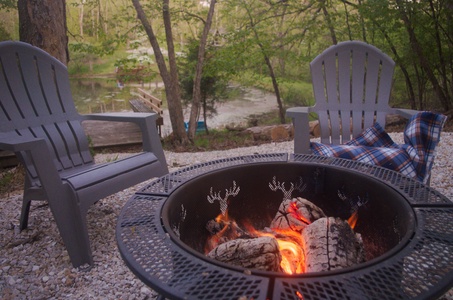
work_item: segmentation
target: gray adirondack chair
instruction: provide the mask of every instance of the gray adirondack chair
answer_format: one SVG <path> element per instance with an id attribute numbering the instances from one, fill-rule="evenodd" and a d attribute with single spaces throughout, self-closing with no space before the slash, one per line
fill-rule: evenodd
<path id="1" fill-rule="evenodd" d="M 315 102 L 314 107 L 298 107 L 290 108 L 286 111 L 286 115 L 292 118 L 294 126 L 294 152 L 310 154 L 309 114 L 313 112 L 318 115 L 321 137 L 321 143 L 328 144 L 340 144 L 348 141 L 357 136 L 365 129 L 372 126 L 376 122 L 385 127 L 387 114 L 398 114 L 408 119 L 418 111 L 413 110 L 392 108 L 388 104 L 391 91 L 395 62 L 379 49 L 369 44 L 359 41 L 345 41 L 329 47 L 314 59 L 310 64 Z"/>
<path id="2" fill-rule="evenodd" d="M 30 204 L 32 200 L 47 200 L 74 267 L 88 264 L 92 267 L 93 261 L 88 234 L 86 218 L 88 208 L 100 199 L 151 178 L 167 174 L 168 170 L 164 154 L 156 127 L 157 115 L 134 113 L 80 115 L 76 110 L 70 90 L 67 69 L 62 63 L 40 49 L 25 43 L 8 41 L 0 43 L 0 149 L 14 152 L 25 167 L 26 173 L 20 226 L 22 230 L 27 227 Z M 81 124 L 85 120 L 96 120 L 137 123 L 142 132 L 143 144 L 143 152 L 124 159 L 104 164 L 95 164 L 90 152 L 88 141 Z"/>

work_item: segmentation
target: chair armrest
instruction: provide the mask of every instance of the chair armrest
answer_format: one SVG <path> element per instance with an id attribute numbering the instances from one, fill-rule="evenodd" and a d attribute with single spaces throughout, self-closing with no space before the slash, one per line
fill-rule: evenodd
<path id="1" fill-rule="evenodd" d="M 112 113 L 92 114 L 88 114 L 82 115 L 82 120 L 112 121 L 110 122 L 128 122 L 137 124 L 140 128 L 142 134 L 143 148 L 144 151 L 154 153 L 159 160 L 166 166 L 166 161 L 163 150 L 159 135 L 157 131 L 156 125 L 156 121 L 159 116 L 155 113 L 148 113 L 130 112 L 125 113 Z"/>
<path id="2" fill-rule="evenodd" d="M 127 122 L 137 124 L 140 128 L 142 134 L 143 148 L 146 151 L 152 151 L 155 138 L 158 139 L 160 144 L 160 138 L 157 132 L 156 126 L 157 114 L 153 113 L 142 113 L 128 112 L 126 113 L 113 113 L 91 114 L 82 115 L 83 120 L 107 121 L 114 122 Z"/>
<path id="3" fill-rule="evenodd" d="M 129 112 L 121 113 L 117 112 L 119 113 L 108 113 L 90 114 L 86 114 L 82 115 L 83 119 L 86 120 L 112 121 L 115 122 L 131 122 L 139 124 L 144 118 L 148 118 L 157 119 L 157 114 L 153 113 L 149 113 Z"/>
<path id="4" fill-rule="evenodd" d="M 41 147 L 39 146 L 43 141 L 45 145 L 45 140 L 41 138 L 27 137 L 15 135 L 8 135 L 0 132 L 0 149 L 9 151 L 13 152 L 28 151 L 34 148 L 34 146 Z"/>
<path id="5" fill-rule="evenodd" d="M 292 118 L 294 129 L 294 153 L 311 154 L 310 143 L 310 135 L 309 118 L 309 114 L 312 110 L 312 107 L 293 107 L 295 108 L 290 108 L 286 110 L 286 116 Z"/>
<path id="6" fill-rule="evenodd" d="M 44 139 L 40 138 L 29 137 L 13 135 L 0 134 L 0 149 L 16 152 L 26 152 L 28 157 L 29 157 L 42 186 L 43 186 L 47 193 L 61 193 L 62 183 L 58 171 L 52 162 L 53 162 L 47 143 Z M 49 187 L 54 190 L 50 191 L 48 189 Z M 53 199 L 59 199 L 58 198 L 51 198 Z"/>
<path id="7" fill-rule="evenodd" d="M 393 110 L 393 114 L 394 113 L 403 117 L 407 119 L 409 119 L 414 115 L 417 113 L 418 113 L 421 111 L 409 109 L 395 108 Z"/>

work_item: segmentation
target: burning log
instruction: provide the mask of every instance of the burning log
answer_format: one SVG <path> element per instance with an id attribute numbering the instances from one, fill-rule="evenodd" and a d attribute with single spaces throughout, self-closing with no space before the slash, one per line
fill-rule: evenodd
<path id="1" fill-rule="evenodd" d="M 333 270 L 352 266 L 361 263 L 365 261 L 365 252 L 363 246 L 363 242 L 360 234 L 355 234 L 347 222 L 338 218 L 328 217 L 330 218 L 322 218 L 314 222 L 303 230 L 302 235 L 304 243 L 306 272 L 317 272 Z"/>
<path id="2" fill-rule="evenodd" d="M 250 239 L 237 239 L 226 242 L 218 246 L 206 255 L 209 257 L 215 259 L 221 262 L 228 263 L 232 265 L 243 267 L 249 269 L 254 269 L 279 272 L 280 270 L 281 255 L 276 238 L 264 236 L 265 237 L 261 237 Z"/>
<path id="3" fill-rule="evenodd" d="M 247 238 L 251 237 L 248 232 L 244 231 L 243 229 L 239 227 L 235 221 L 226 221 L 218 218 L 215 220 L 211 220 L 207 222 L 206 228 L 211 235 L 211 236 L 207 241 L 205 247 L 205 252 L 208 252 L 215 248 L 219 245 L 238 238 Z"/>
<path id="4" fill-rule="evenodd" d="M 289 229 L 301 233 L 304 229 L 307 226 L 320 218 L 326 217 L 325 213 L 317 206 L 311 202 L 303 198 L 299 197 L 291 200 L 288 199 L 283 201 L 280 206 L 277 213 L 272 222 L 270 227 L 282 230 L 287 230 Z"/>
<path id="5" fill-rule="evenodd" d="M 308 200 L 299 197 L 291 200 L 287 199 L 282 202 L 277 213 L 270 226 L 262 230 L 257 230 L 250 224 L 243 224 L 245 228 L 240 228 L 236 222 L 228 217 L 228 212 L 221 214 L 214 220 L 208 221 L 206 228 L 211 235 L 206 241 L 205 250 L 207 256 L 222 262 L 250 269 L 284 272 L 288 274 L 328 271 L 352 266 L 365 261 L 365 252 L 360 234 L 355 234 L 352 229 L 357 217 L 357 213 L 350 218 L 349 222 L 338 218 L 327 217 L 321 209 Z"/>

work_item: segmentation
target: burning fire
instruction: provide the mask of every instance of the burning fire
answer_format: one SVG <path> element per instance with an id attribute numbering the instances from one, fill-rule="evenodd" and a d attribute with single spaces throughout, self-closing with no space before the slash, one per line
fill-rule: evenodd
<path id="1" fill-rule="evenodd" d="M 358 215 L 357 211 L 354 211 L 348 220 L 348 223 L 351 228 L 354 229 L 357 223 L 358 219 Z"/>
<path id="2" fill-rule="evenodd" d="M 309 220 L 300 213 L 298 209 L 297 204 L 294 200 L 293 202 L 291 202 L 288 208 L 288 213 L 290 214 L 296 219 L 302 222 L 307 224 L 311 224 L 311 221 Z"/>
<path id="3" fill-rule="evenodd" d="M 205 253 L 208 253 L 219 245 L 225 240 L 231 240 L 245 236 L 255 238 L 262 237 L 271 237 L 276 239 L 281 256 L 280 269 L 287 274 L 297 274 L 305 272 L 305 261 L 304 242 L 302 236 L 299 232 L 289 229 L 271 228 L 265 231 L 261 231 L 254 228 L 251 223 L 243 224 L 245 230 L 241 229 L 234 220 L 229 217 L 228 210 L 224 214 L 220 214 L 216 217 L 215 221 L 222 229 L 215 234 L 208 238 L 205 247 Z M 287 213 L 296 219 L 308 225 L 313 223 L 298 211 L 297 202 L 291 202 L 287 209 Z M 357 212 L 354 212 L 348 220 L 349 225 L 353 230 L 357 223 L 358 217 Z"/>

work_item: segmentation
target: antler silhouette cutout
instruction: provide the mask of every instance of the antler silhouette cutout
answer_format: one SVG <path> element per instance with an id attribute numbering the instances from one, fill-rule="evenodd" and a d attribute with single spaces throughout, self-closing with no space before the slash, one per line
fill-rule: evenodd
<path id="1" fill-rule="evenodd" d="M 228 207 L 228 200 L 230 196 L 236 197 L 235 196 L 239 194 L 240 188 L 241 187 L 237 187 L 235 181 L 233 181 L 233 187 L 230 188 L 225 190 L 226 192 L 224 197 L 221 197 L 220 192 L 216 193 L 213 192 L 213 188 L 211 187 L 210 191 L 210 195 L 207 196 L 207 200 L 211 203 L 214 203 L 215 200 L 219 201 L 220 205 L 220 209 L 223 215 L 225 215 Z"/>
<path id="2" fill-rule="evenodd" d="M 299 176 L 299 181 L 295 186 L 294 183 L 290 182 L 290 186 L 288 190 L 287 190 L 285 186 L 285 182 L 279 182 L 276 181 L 276 177 L 274 176 L 272 181 L 273 182 L 269 183 L 269 188 L 273 191 L 281 190 L 282 191 L 284 196 L 283 198 L 284 200 L 288 199 L 292 199 L 292 193 L 295 189 L 301 192 L 306 188 L 306 184 L 303 183 L 303 179 Z"/>

